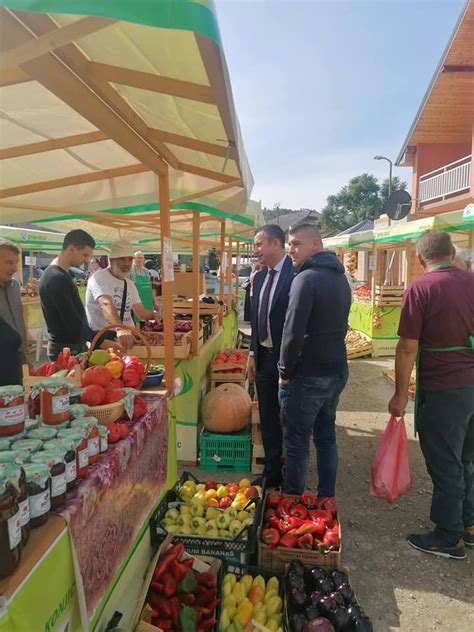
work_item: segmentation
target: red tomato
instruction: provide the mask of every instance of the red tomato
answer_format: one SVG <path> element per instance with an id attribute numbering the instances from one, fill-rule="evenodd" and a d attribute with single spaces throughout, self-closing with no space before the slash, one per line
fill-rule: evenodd
<path id="1" fill-rule="evenodd" d="M 112 378 L 111 373 L 103 366 L 94 366 L 86 369 L 83 373 L 81 377 L 81 386 L 98 385 L 106 389 L 110 385 Z"/>
<path id="2" fill-rule="evenodd" d="M 111 384 L 110 382 L 110 387 L 117 388 L 123 388 L 124 385 L 122 380 L 120 379 L 112 379 Z"/>
<path id="3" fill-rule="evenodd" d="M 123 390 L 118 388 L 108 388 L 105 392 L 105 399 L 104 403 L 108 404 L 116 402 L 124 398 L 125 394 Z"/>
<path id="4" fill-rule="evenodd" d="M 104 403 L 106 394 L 105 390 L 102 386 L 95 384 L 91 384 L 86 386 L 80 396 L 80 402 L 89 406 L 98 406 Z"/>

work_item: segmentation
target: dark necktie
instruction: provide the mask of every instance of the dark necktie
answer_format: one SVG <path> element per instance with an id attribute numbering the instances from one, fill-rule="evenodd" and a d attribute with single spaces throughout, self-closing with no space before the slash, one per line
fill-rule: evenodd
<path id="1" fill-rule="evenodd" d="M 268 335 L 268 330 L 267 325 L 269 306 L 269 300 L 274 277 L 276 273 L 276 270 L 270 268 L 268 281 L 265 288 L 262 299 L 259 312 L 258 327 L 258 332 L 260 343 L 262 343 L 267 339 Z"/>

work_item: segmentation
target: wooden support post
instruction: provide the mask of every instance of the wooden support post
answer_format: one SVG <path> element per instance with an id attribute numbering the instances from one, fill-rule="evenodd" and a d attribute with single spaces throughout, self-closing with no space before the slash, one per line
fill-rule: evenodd
<path id="1" fill-rule="evenodd" d="M 377 250 L 374 244 L 372 251 L 373 261 L 373 266 L 371 282 L 371 296 L 372 312 L 375 307 L 375 299 L 377 271 L 378 268 L 377 263 Z"/>
<path id="2" fill-rule="evenodd" d="M 227 298 L 227 313 L 230 313 L 232 309 L 232 239 L 230 236 L 228 239 L 228 246 L 227 269 L 226 273 L 227 281 L 227 291 L 228 289 Z"/>
<path id="3" fill-rule="evenodd" d="M 406 243 L 405 250 L 405 273 L 404 284 L 405 290 L 410 282 L 412 264 L 411 266 L 411 254 L 412 242 L 409 238 Z"/>
<path id="4" fill-rule="evenodd" d="M 30 262 L 29 267 L 29 281 L 30 283 L 33 279 L 33 270 L 34 266 L 33 265 L 32 260 L 34 256 L 34 252 L 33 251 L 29 251 Z"/>
<path id="5" fill-rule="evenodd" d="M 221 222 L 220 245 L 220 259 L 219 298 L 222 301 L 224 301 L 224 284 L 225 278 L 224 276 L 225 272 L 223 264 L 225 259 L 224 255 L 225 249 L 225 219 Z M 222 306 L 219 310 L 219 324 L 222 325 L 223 321 L 223 310 Z"/>
<path id="6" fill-rule="evenodd" d="M 240 268 L 240 243 L 241 242 L 237 241 L 236 248 L 236 268 L 235 277 L 236 281 L 235 290 L 235 302 L 238 307 L 239 301 L 239 283 L 238 283 Z"/>
<path id="7" fill-rule="evenodd" d="M 468 230 L 468 247 L 471 255 L 472 257 L 472 252 L 474 248 L 474 230 L 470 230 L 469 232 Z"/>
<path id="8" fill-rule="evenodd" d="M 200 264 L 200 216 L 198 211 L 194 211 L 193 218 L 192 234 L 193 244 L 193 256 L 192 260 L 193 270 L 192 274 L 193 282 L 192 307 L 192 351 L 193 355 L 197 355 L 199 350 L 199 331 L 200 321 L 199 316 Z"/>
<path id="9" fill-rule="evenodd" d="M 17 272 L 21 286 L 22 285 L 24 284 L 23 265 L 23 251 L 21 247 L 18 247 L 20 252 L 17 267 Z"/>
<path id="10" fill-rule="evenodd" d="M 173 315 L 173 281 L 166 278 L 164 274 L 166 265 L 165 256 L 165 240 L 170 239 L 169 191 L 169 185 L 168 172 L 166 169 L 166 173 L 159 175 L 160 228 L 161 238 L 162 283 L 163 321 L 165 356 L 164 360 L 165 368 L 165 379 L 168 397 L 174 397 L 174 338 Z"/>

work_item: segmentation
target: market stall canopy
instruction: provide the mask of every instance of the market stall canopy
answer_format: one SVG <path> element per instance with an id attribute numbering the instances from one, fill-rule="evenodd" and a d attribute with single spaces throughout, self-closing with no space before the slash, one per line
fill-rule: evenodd
<path id="1" fill-rule="evenodd" d="M 1 161 L 0 220 L 5 224 L 59 218 L 73 213 L 116 229 L 155 227 L 158 218 L 147 207 L 159 200 L 158 175 L 168 172 L 171 205 L 178 212 L 189 202 L 218 210 L 226 216 L 244 215 L 253 182 L 242 141 L 212 1 L 200 0 L 150 2 L 146 0 L 85 0 L 79 3 L 68 0 L 0 0 L 0 61 L 1 74 L 0 157 Z M 115 212 L 132 208 L 133 212 Z"/>
<path id="2" fill-rule="evenodd" d="M 329 238 L 323 239 L 323 247 L 328 250 L 341 248 L 344 249 L 351 249 L 362 250 L 369 249 L 373 246 L 374 240 L 374 230 L 366 230 L 347 234 L 340 234 Z"/>
<path id="3" fill-rule="evenodd" d="M 375 231 L 375 243 L 385 243 L 389 246 L 396 245 L 409 239 L 416 239 L 422 235 L 426 230 L 439 230 L 454 233 L 453 237 L 453 241 L 458 242 L 463 242 L 468 240 L 467 232 L 474 229 L 474 217 L 465 217 L 463 210 L 459 210 L 409 222 L 401 222 L 393 226 Z"/>
<path id="4" fill-rule="evenodd" d="M 423 143 L 471 143 L 474 103 L 473 75 L 474 71 L 474 0 L 467 0 L 464 8 L 438 65 L 396 161 L 399 166 L 414 166 L 416 146 Z"/>
<path id="5" fill-rule="evenodd" d="M 55 253 L 61 251 L 64 237 L 65 235 L 62 233 L 8 226 L 0 226 L 0 238 L 6 239 L 12 242 L 22 249 L 36 252 Z M 109 249 L 101 242 L 97 242 L 96 253 L 106 254 Z"/>

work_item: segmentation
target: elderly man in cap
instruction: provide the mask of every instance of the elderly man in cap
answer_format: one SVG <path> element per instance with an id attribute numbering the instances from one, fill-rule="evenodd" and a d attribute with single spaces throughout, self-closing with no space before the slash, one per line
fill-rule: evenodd
<path id="1" fill-rule="evenodd" d="M 133 247 L 129 242 L 113 242 L 109 256 L 110 262 L 108 268 L 99 270 L 89 279 L 86 296 L 86 311 L 90 327 L 99 330 L 108 325 L 116 325 L 118 342 L 128 350 L 134 345 L 133 336 L 130 330 L 121 328 L 121 325 L 133 325 L 132 312 L 141 320 L 159 319 L 159 314 L 151 310 L 146 309 L 141 301 L 135 284 L 128 278 L 133 265 L 134 258 Z"/>

